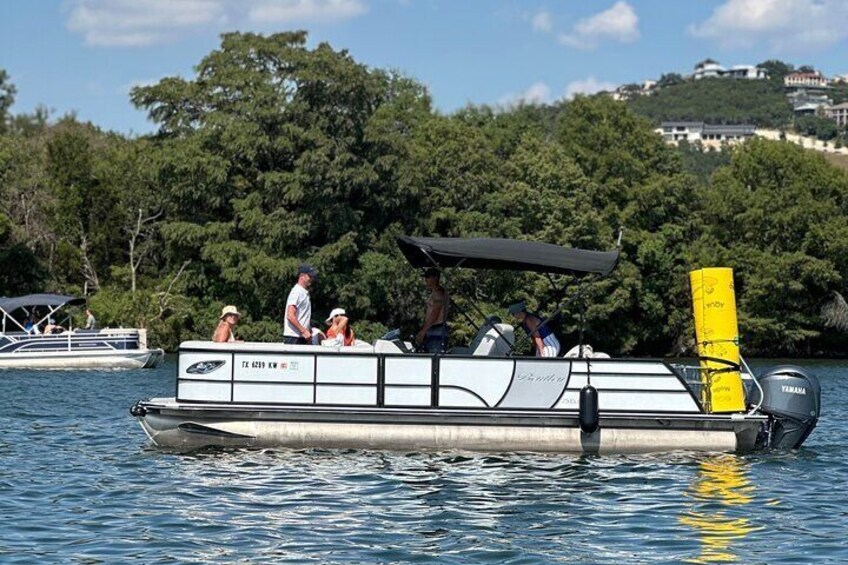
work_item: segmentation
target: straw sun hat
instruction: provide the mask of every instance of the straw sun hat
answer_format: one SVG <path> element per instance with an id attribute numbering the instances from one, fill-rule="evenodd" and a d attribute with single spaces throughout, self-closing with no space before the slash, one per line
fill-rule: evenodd
<path id="1" fill-rule="evenodd" d="M 235 305 L 228 305 L 223 308 L 220 317 L 221 320 L 228 315 L 232 314 L 240 318 L 240 314 L 237 309 Z"/>

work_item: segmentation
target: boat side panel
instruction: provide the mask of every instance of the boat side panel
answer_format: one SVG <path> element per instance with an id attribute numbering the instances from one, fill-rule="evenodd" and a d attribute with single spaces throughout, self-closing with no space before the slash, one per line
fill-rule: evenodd
<path id="1" fill-rule="evenodd" d="M 211 402 L 226 402 L 231 400 L 232 392 L 232 387 L 230 382 L 203 381 L 196 380 L 187 380 L 181 382 L 179 388 L 179 399 L 182 401 L 190 401 L 197 400 Z"/>
<path id="2" fill-rule="evenodd" d="M 236 382 L 236 389 L 241 382 L 313 383 L 315 373 L 315 356 L 311 354 L 294 354 L 286 352 L 274 354 L 234 354 L 234 371 L 233 378 Z"/>
<path id="3" fill-rule="evenodd" d="M 678 375 L 672 371 L 668 365 L 661 361 L 640 361 L 597 359 L 575 360 L 572 367 L 572 374 L 566 391 L 557 405 L 559 409 L 575 409 L 578 405 L 579 390 L 589 383 L 598 390 L 599 408 L 602 411 L 642 411 L 646 410 L 665 412 L 702 413 L 701 409 L 688 389 Z"/>
<path id="4" fill-rule="evenodd" d="M 304 384 L 256 383 L 238 383 L 233 388 L 233 398 L 234 402 L 257 403 L 297 404 L 308 405 L 313 404 L 314 392 L 312 383 Z"/>
<path id="5" fill-rule="evenodd" d="M 184 353 L 179 355 L 178 370 L 178 374 L 181 379 L 188 380 L 217 381 L 223 381 L 230 382 L 232 371 L 231 365 L 233 355 L 224 353 L 203 354 L 195 353 Z M 201 367 L 200 363 L 206 363 L 205 369 Z M 182 394 L 177 396 L 182 398 Z"/>
<path id="6" fill-rule="evenodd" d="M 473 398 L 479 398 L 485 407 L 494 407 L 507 391 L 513 376 L 515 367 L 515 361 L 511 359 L 466 358 L 460 359 L 455 359 L 448 357 L 442 357 L 439 361 L 439 406 L 450 407 L 458 407 L 479 406 Z"/>
<path id="7" fill-rule="evenodd" d="M 386 385 L 424 385 L 429 387 L 431 383 L 432 367 L 432 360 L 428 357 L 417 357 L 385 356 L 385 381 Z"/>
<path id="8" fill-rule="evenodd" d="M 334 351 L 290 350 L 241 351 L 234 345 L 229 352 L 219 347 L 206 351 L 195 348 L 180 353 L 177 397 L 181 400 L 212 403 L 224 399 L 223 389 L 202 383 L 230 380 L 230 400 L 241 403 L 392 407 L 532 409 L 576 410 L 579 404 L 577 394 L 588 381 L 598 390 L 601 411 L 702 413 L 697 402 L 676 374 L 661 360 L 599 360 L 410 355 L 392 356 L 370 353 L 348 354 Z M 205 360 L 222 361 L 222 367 L 205 374 L 189 374 L 188 368 Z"/>
<path id="9" fill-rule="evenodd" d="M 520 359 L 516 361 L 516 366 L 512 381 L 507 392 L 497 406 L 504 408 L 551 408 L 562 395 L 569 379 L 571 364 L 559 362 L 555 363 L 546 363 L 542 361 Z"/>

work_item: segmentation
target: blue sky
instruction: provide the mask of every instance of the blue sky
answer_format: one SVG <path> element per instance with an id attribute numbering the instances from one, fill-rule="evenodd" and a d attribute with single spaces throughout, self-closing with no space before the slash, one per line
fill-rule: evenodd
<path id="1" fill-rule="evenodd" d="M 179 0 L 1 0 L 0 5 L 0 68 L 6 69 L 19 92 L 13 112 L 28 112 L 42 103 L 60 115 L 70 110 L 106 129 L 139 134 L 155 129 L 144 113 L 132 107 L 127 94 L 132 85 L 151 83 L 167 75 L 193 76 L 193 66 L 218 44 L 218 33 L 235 30 L 269 33 L 289 29 L 309 29 L 311 42 L 328 41 L 336 48 L 347 48 L 357 60 L 371 66 L 400 69 L 428 86 L 439 109 L 447 113 L 470 103 L 506 104 L 519 100 L 542 102 L 660 76 L 664 72 L 690 73 L 693 64 L 709 55 L 726 65 L 760 62 L 770 57 L 818 67 L 827 75 L 848 74 L 848 0 Z"/>

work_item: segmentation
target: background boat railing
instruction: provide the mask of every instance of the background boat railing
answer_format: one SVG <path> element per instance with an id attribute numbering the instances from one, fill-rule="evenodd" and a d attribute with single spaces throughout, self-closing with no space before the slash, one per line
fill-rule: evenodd
<path id="1" fill-rule="evenodd" d="M 100 330 L 91 330 L 79 329 L 52 334 L 32 334 L 24 332 L 9 332 L 0 334 L 0 353 L 41 353 L 67 351 L 120 351 L 141 349 L 140 330 L 129 328 L 105 328 Z"/>

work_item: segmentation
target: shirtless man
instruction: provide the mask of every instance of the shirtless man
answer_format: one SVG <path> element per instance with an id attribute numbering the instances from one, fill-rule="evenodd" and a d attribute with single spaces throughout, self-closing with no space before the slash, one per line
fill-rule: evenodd
<path id="1" fill-rule="evenodd" d="M 423 345 L 425 350 L 430 353 L 436 353 L 445 352 L 447 345 L 448 332 L 447 319 L 449 302 L 447 293 L 440 283 L 440 272 L 434 268 L 430 268 L 424 271 L 423 277 L 426 287 L 431 292 L 426 304 L 426 311 L 423 325 L 415 337 L 416 343 Z"/>

